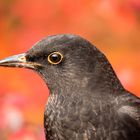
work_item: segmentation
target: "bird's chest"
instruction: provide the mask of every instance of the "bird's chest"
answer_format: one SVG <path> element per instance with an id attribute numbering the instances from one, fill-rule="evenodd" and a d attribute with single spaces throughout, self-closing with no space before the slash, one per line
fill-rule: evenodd
<path id="1" fill-rule="evenodd" d="M 67 140 L 67 139 L 71 140 L 75 139 L 76 140 L 90 140 L 88 137 L 89 134 L 92 139 L 94 137 L 96 124 L 97 124 L 97 114 L 91 106 L 87 103 L 85 104 L 82 100 L 78 99 L 69 100 L 65 99 L 65 100 L 52 97 L 49 100 L 45 111 L 44 122 L 45 129 L 46 135 L 47 140 Z"/>
<path id="2" fill-rule="evenodd" d="M 96 140 L 106 138 L 108 137 L 110 132 L 115 128 L 113 127 L 117 127 L 118 122 L 116 114 L 114 114 L 111 105 L 107 106 L 103 103 L 100 103 L 95 100 L 92 103 L 84 98 L 83 100 L 80 100 L 80 98 L 74 98 L 71 100 L 65 98 L 59 97 L 51 96 L 46 107 L 44 119 L 44 123 L 46 136 L 47 140 Z"/>

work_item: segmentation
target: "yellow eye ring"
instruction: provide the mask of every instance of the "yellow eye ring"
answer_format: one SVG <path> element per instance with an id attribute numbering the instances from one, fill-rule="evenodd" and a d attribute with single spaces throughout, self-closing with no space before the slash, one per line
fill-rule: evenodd
<path id="1" fill-rule="evenodd" d="M 54 52 L 48 55 L 48 61 L 49 63 L 54 65 L 58 64 L 62 61 L 63 57 L 63 55 L 59 52 Z"/>

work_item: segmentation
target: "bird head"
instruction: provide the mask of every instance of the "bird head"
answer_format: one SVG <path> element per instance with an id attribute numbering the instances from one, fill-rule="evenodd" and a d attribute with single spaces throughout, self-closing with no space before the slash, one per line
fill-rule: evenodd
<path id="1" fill-rule="evenodd" d="M 33 70 L 40 74 L 41 76 L 45 81 L 48 85 L 50 90 L 54 91 L 62 89 L 69 90 L 75 89 L 81 87 L 81 89 L 83 88 L 87 88 L 87 85 L 88 86 L 92 88 L 96 88 L 101 86 L 101 84 L 103 88 L 108 81 L 111 85 L 110 80 L 110 79 L 115 77 L 116 76 L 111 66 L 106 58 L 96 47 L 86 40 L 76 35 L 64 34 L 60 35 L 56 35 L 45 38 L 35 44 L 30 50 L 25 53 L 12 56 L 4 59 L 0 61 L 0 66 L 9 67 L 19 67 L 28 68 Z"/>

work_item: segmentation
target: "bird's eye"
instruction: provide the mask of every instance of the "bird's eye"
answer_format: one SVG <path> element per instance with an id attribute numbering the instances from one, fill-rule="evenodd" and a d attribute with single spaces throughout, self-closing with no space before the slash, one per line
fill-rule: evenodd
<path id="1" fill-rule="evenodd" d="M 52 64 L 58 64 L 62 61 L 63 57 L 64 56 L 60 53 L 58 52 L 54 52 L 48 55 L 48 62 Z"/>

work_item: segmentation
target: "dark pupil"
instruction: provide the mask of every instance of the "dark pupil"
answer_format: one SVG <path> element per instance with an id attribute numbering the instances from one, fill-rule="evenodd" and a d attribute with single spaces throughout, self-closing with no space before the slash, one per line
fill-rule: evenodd
<path id="1" fill-rule="evenodd" d="M 50 59 L 51 61 L 56 63 L 60 61 L 61 60 L 61 56 L 58 54 L 52 54 L 50 57 Z"/>

